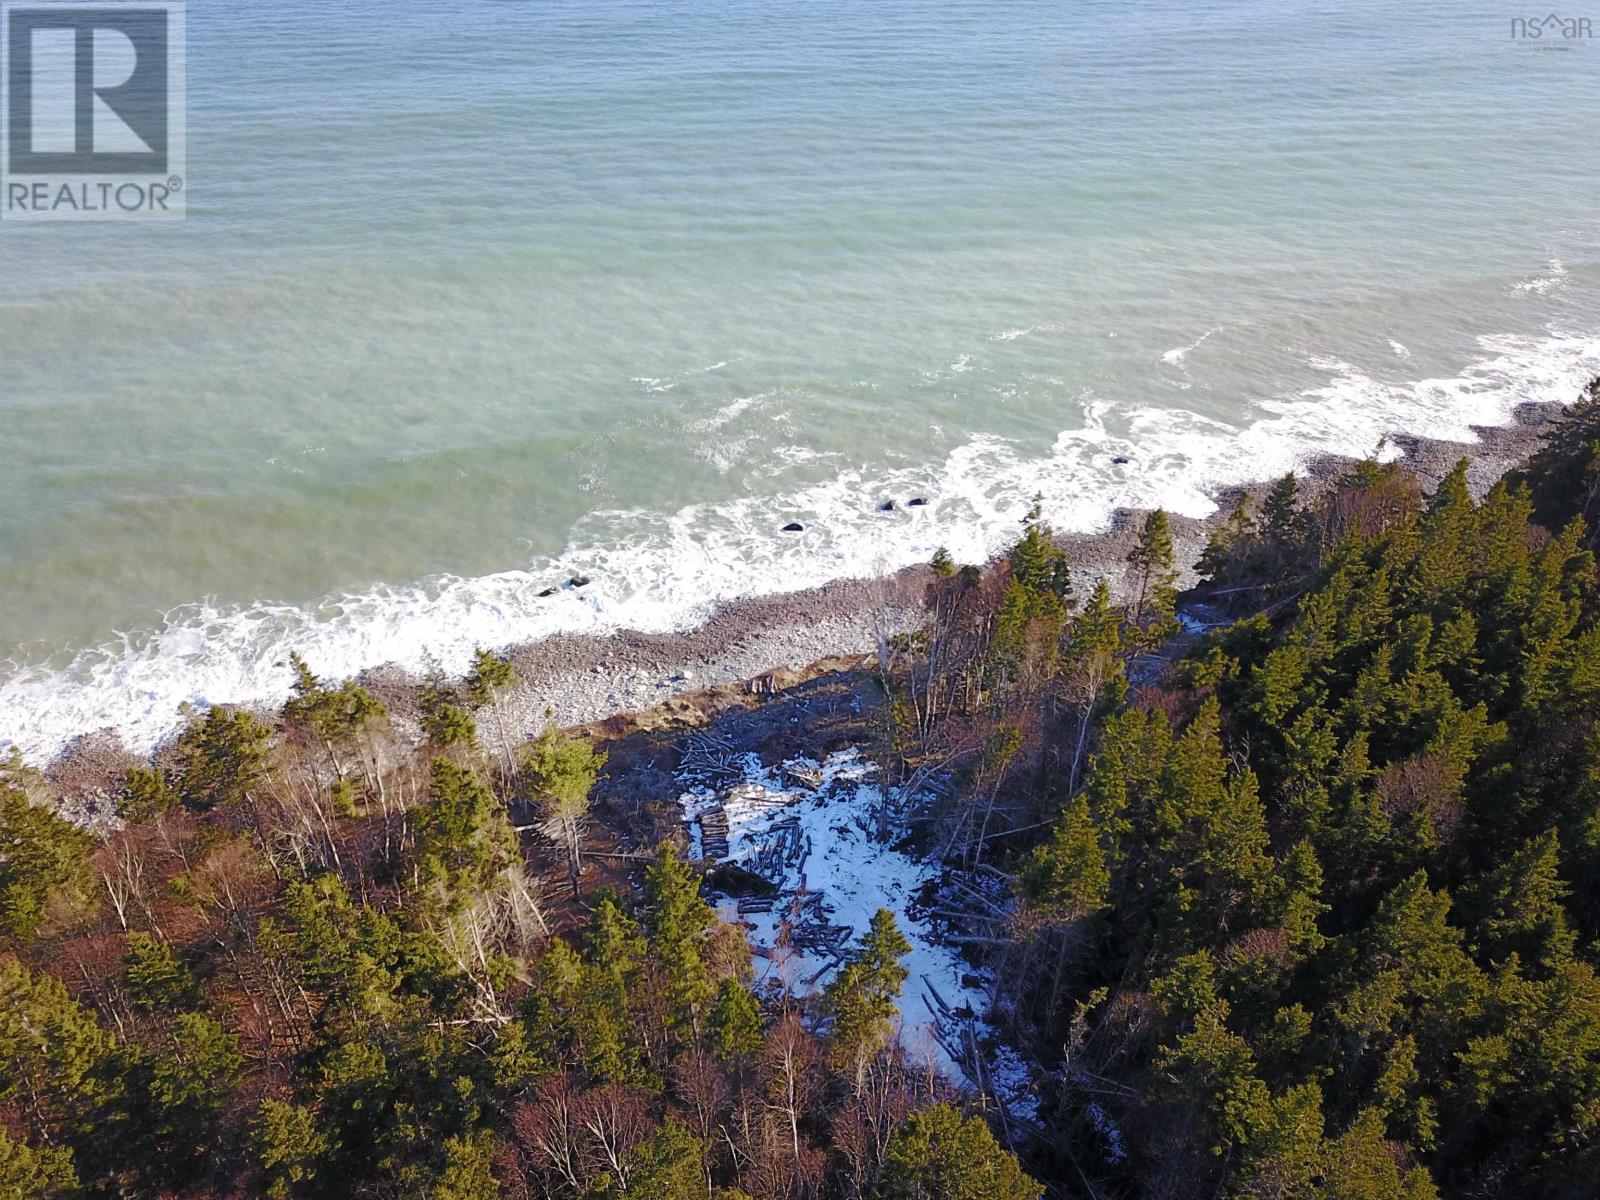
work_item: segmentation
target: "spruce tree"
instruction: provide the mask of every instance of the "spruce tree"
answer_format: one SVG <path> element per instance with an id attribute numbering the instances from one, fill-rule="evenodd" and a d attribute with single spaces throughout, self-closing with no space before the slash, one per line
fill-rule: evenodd
<path id="1" fill-rule="evenodd" d="M 647 933 L 661 969 L 669 1019 L 675 1032 L 692 1040 L 697 1038 L 717 988 L 705 959 L 708 937 L 716 919 L 712 910 L 700 895 L 700 880 L 692 868 L 681 859 L 673 843 L 663 842 L 646 874 Z"/>
<path id="2" fill-rule="evenodd" d="M 1164 510 L 1156 509 L 1145 518 L 1138 541 L 1126 559 L 1133 568 L 1131 622 L 1137 636 L 1147 644 L 1158 644 L 1175 633 L 1176 589 L 1177 574 L 1174 547 L 1169 520 Z"/>
<path id="3" fill-rule="evenodd" d="M 1031 908 L 1052 920 L 1071 920 L 1093 915 L 1105 906 L 1110 886 L 1110 870 L 1086 798 L 1080 794 L 1072 797 L 1048 841 L 1035 851 L 1022 875 L 1021 886 Z"/>
<path id="4" fill-rule="evenodd" d="M 939 1104 L 911 1116 L 889 1144 L 880 1191 L 883 1200 L 1040 1200 L 1044 1187 L 1025 1174 L 1014 1156 L 999 1145 L 989 1128 L 978 1117 L 965 1117 L 949 1104 Z"/>
<path id="5" fill-rule="evenodd" d="M 88 911 L 94 903 L 96 885 L 89 858 L 95 840 L 88 832 L 56 816 L 45 801 L 35 802 L 23 787 L 0 778 L 0 937 L 25 943 L 33 939 L 49 922 L 70 922 Z"/>
<path id="6" fill-rule="evenodd" d="M 574 899 L 579 897 L 582 866 L 582 840 L 593 788 L 606 761 L 606 754 L 595 750 L 589 742 L 563 733 L 551 726 L 524 752 L 523 778 L 531 796 L 541 808 L 545 819 L 544 832 L 566 852 L 570 888 Z"/>
<path id="7" fill-rule="evenodd" d="M 901 991 L 909 972 L 899 961 L 912 950 L 888 909 L 877 910 L 866 932 L 826 990 L 825 1007 L 834 1020 L 831 1037 L 832 1057 L 842 1067 L 858 1074 L 865 1057 L 879 1049 L 891 1037 Z"/>

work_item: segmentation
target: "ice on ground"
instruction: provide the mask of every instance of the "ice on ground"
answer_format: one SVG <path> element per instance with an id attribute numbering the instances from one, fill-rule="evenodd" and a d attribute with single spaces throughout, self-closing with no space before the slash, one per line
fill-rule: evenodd
<path id="1" fill-rule="evenodd" d="M 730 758 L 711 780 L 689 776 L 681 798 L 695 856 L 744 867 L 775 884 L 779 894 L 769 899 L 748 896 L 721 901 L 718 912 L 726 920 L 743 923 L 754 950 L 758 987 L 804 995 L 821 992 L 880 907 L 891 911 L 912 949 L 903 961 L 909 973 L 901 998 L 901 1040 L 914 1059 L 935 1061 L 955 1080 L 964 1074 L 935 1033 L 942 1023 L 946 1038 L 965 1025 L 986 1038 L 987 999 L 983 980 L 941 936 L 940 921 L 925 906 L 937 887 L 938 871 L 895 848 L 902 802 L 894 796 L 892 814 L 883 788 L 871 780 L 878 768 L 851 748 L 831 753 L 823 762 L 800 757 L 769 768 L 753 753 Z M 1035 1106 L 1026 1072 L 1018 1059 L 1011 1070 L 992 1069 L 995 1092 L 1019 1115 L 1031 1115 Z"/>

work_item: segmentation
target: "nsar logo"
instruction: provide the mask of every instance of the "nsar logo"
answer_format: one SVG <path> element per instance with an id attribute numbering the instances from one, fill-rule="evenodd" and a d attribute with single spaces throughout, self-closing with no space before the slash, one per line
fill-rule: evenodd
<path id="1" fill-rule="evenodd" d="M 1592 20 L 1588 17 L 1563 17 L 1554 13 L 1543 16 L 1516 17 L 1511 20 L 1511 39 L 1519 44 L 1552 50 L 1566 50 L 1585 43 L 1593 36 Z"/>

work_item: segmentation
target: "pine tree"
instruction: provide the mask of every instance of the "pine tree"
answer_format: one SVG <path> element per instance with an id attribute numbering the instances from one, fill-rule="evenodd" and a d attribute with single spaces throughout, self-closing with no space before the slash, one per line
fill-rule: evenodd
<path id="1" fill-rule="evenodd" d="M 1497 962 L 1516 953 L 1522 962 L 1549 971 L 1571 958 L 1577 939 L 1569 925 L 1564 903 L 1569 890 L 1560 877 L 1560 844 L 1553 828 L 1527 842 L 1502 866 L 1483 879 L 1479 904 L 1485 912 L 1481 926 L 1486 948 Z"/>
<path id="2" fill-rule="evenodd" d="M 1064 603 L 1070 599 L 1072 591 L 1069 569 L 1065 554 L 1056 543 L 1052 529 L 1042 518 L 1042 500 L 1037 498 L 1024 519 L 1024 534 L 1010 552 L 1009 559 L 1014 577 L 1025 590 L 1032 594 L 1053 596 Z"/>
<path id="3" fill-rule="evenodd" d="M 291 651 L 289 658 L 295 677 L 292 696 L 283 711 L 285 723 L 303 730 L 322 744 L 338 779 L 344 782 L 347 774 L 344 760 L 341 756 L 363 732 L 386 716 L 385 708 L 375 694 L 351 680 L 336 689 L 325 686 L 311 671 L 304 659 L 296 652 Z"/>
<path id="4" fill-rule="evenodd" d="M 1110 886 L 1110 870 L 1086 798 L 1080 794 L 1070 799 L 1049 840 L 1035 851 L 1022 876 L 1022 890 L 1031 907 L 1055 920 L 1071 920 L 1093 915 L 1105 906 Z"/>
<path id="5" fill-rule="evenodd" d="M 649 949 L 637 923 L 623 911 L 613 896 L 605 895 L 597 905 L 589 925 L 587 955 L 589 970 L 582 1000 L 586 1033 L 588 1071 L 596 1078 L 607 1083 L 640 1083 L 639 1044 L 634 1016 L 634 995 L 642 983 Z"/>
<path id="6" fill-rule="evenodd" d="M 518 858 L 515 838 L 501 806 L 474 772 L 442 757 L 433 761 L 428 802 L 417 811 L 417 850 L 419 863 L 426 874 L 438 876 L 446 889 L 445 903 L 452 905 L 484 889 L 492 879 Z"/>
<path id="7" fill-rule="evenodd" d="M 487 1129 L 469 1135 L 447 1137 L 444 1142 L 444 1163 L 436 1182 L 428 1194 L 430 1200 L 499 1200 L 501 1190 L 492 1170 L 493 1138 Z"/>
<path id="8" fill-rule="evenodd" d="M 135 930 L 128 936 L 129 950 L 125 960 L 130 996 L 137 1007 L 152 1012 L 193 1007 L 199 999 L 198 987 L 192 973 L 177 957 L 168 942 Z"/>
<path id="9" fill-rule="evenodd" d="M 1544 436 L 1543 446 L 1513 478 L 1530 485 L 1535 517 L 1547 530 L 1558 531 L 1580 516 L 1585 523 L 1593 547 L 1595 533 L 1600 530 L 1600 377 L 1590 382 L 1579 399 L 1552 422 Z"/>
<path id="10" fill-rule="evenodd" d="M 751 992 L 733 979 L 724 979 L 720 985 L 711 1013 L 710 1024 L 717 1054 L 726 1062 L 753 1055 L 761 1046 L 762 1018 L 759 1002 Z"/>
<path id="11" fill-rule="evenodd" d="M 1360 1113 L 1343 1134 L 1329 1144 L 1323 1175 L 1323 1196 L 1328 1200 L 1436 1200 L 1438 1193 L 1426 1166 L 1403 1166 L 1394 1146 L 1385 1140 L 1382 1116 L 1367 1108 Z"/>
<path id="12" fill-rule="evenodd" d="M 681 1122 L 669 1118 L 648 1137 L 633 1153 L 626 1194 L 632 1200 L 700 1200 L 707 1195 L 706 1177 L 702 1166 L 705 1150 L 700 1141 Z"/>
<path id="13" fill-rule="evenodd" d="M 31 972 L 15 959 L 0 960 L 0 1105 L 16 1105 L 30 1129 L 59 1141 L 56 1135 L 91 1112 L 104 1091 L 101 1071 L 114 1044 L 89 1010 L 72 1000 L 63 985 L 49 974 Z"/>
<path id="14" fill-rule="evenodd" d="M 435 676 L 428 681 L 421 698 L 421 722 L 424 733 L 430 745 L 439 750 L 471 751 L 477 744 L 477 726 L 471 715 L 454 700 L 452 692 Z"/>
<path id="15" fill-rule="evenodd" d="M 177 788 L 185 804 L 198 811 L 245 801 L 265 772 L 272 731 L 246 711 L 212 707 L 204 716 L 193 719 L 179 741 L 177 753 L 181 766 Z"/>
<path id="16" fill-rule="evenodd" d="M 117 814 L 123 821 L 139 824 L 149 824 L 175 810 L 181 803 L 181 797 L 160 768 L 132 767 L 126 774 L 122 793 L 117 801 Z"/>

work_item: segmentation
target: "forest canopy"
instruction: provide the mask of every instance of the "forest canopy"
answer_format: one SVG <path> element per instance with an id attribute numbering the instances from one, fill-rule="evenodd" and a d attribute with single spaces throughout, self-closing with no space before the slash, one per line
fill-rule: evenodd
<path id="1" fill-rule="evenodd" d="M 1038 1109 L 1025 1117 L 923 1067 L 895 1038 L 910 946 L 889 910 L 860 930 L 817 995 L 756 989 L 748 946 L 665 816 L 650 839 L 597 853 L 591 841 L 617 814 L 593 798 L 611 765 L 594 731 L 542 730 L 520 749 L 484 750 L 477 725 L 515 679 L 511 663 L 483 652 L 466 681 L 431 680 L 415 740 L 403 737 L 379 697 L 356 682 L 325 682 L 297 658 L 295 695 L 276 718 L 223 708 L 195 715 L 174 745 L 121 780 L 117 820 L 90 832 L 60 816 L 48 781 L 14 756 L 0 765 L 0 1200 L 119 1197 L 756 1198 L 1323 1197 L 1352 1200 L 1600 1194 L 1600 608 L 1593 527 L 1600 488 L 1600 380 L 1524 468 L 1475 498 L 1465 463 L 1429 489 L 1396 464 L 1361 463 L 1312 492 L 1293 476 L 1238 504 L 1204 550 L 1199 588 L 1180 596 L 1172 526 L 1163 512 L 1142 521 L 1122 579 L 1084 579 L 1035 509 L 1008 558 L 980 569 L 935 558 L 922 630 L 888 644 L 871 672 L 882 701 L 862 724 L 902 797 L 929 796 L 907 840 L 948 877 L 1002 898 L 974 910 L 964 940 L 993 997 L 992 1021 L 1033 1077 Z"/>

